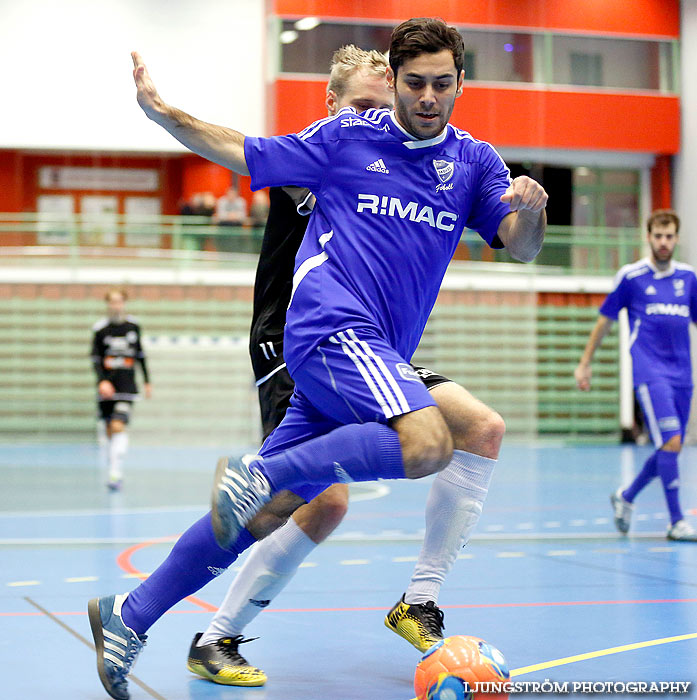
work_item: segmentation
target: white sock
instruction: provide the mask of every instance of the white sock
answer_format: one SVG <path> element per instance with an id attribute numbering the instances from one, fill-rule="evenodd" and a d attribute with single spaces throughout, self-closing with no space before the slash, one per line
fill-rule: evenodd
<path id="1" fill-rule="evenodd" d="M 110 441 L 107 435 L 105 421 L 99 420 L 97 424 L 97 440 L 99 460 L 99 467 L 104 474 L 108 471 L 109 467 Z"/>
<path id="2" fill-rule="evenodd" d="M 270 602 L 286 585 L 294 575 L 302 562 L 317 545 L 297 524 L 292 517 L 283 526 L 253 546 L 244 564 L 229 588 L 226 597 L 205 632 L 200 639 L 198 645 L 209 644 L 223 637 L 240 635 L 244 629 Z"/>
<path id="3" fill-rule="evenodd" d="M 109 478 L 120 479 L 123 474 L 123 461 L 128 448 L 128 435 L 126 431 L 122 431 L 113 434 L 110 441 L 109 460 Z"/>
<path id="4" fill-rule="evenodd" d="M 426 503 L 426 530 L 423 545 L 411 581 L 405 593 L 405 602 L 412 604 L 425 603 L 430 600 L 437 603 L 441 585 L 452 566 L 460 549 L 466 544 L 480 517 L 496 461 L 460 450 L 455 450 L 451 462 L 434 480 Z"/>

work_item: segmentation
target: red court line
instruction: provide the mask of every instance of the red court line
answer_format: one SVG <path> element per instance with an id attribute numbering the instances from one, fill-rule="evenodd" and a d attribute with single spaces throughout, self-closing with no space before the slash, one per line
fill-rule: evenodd
<path id="1" fill-rule="evenodd" d="M 139 550 L 152 545 L 172 541 L 172 537 L 166 537 L 146 541 L 132 546 L 128 548 L 119 554 L 116 560 L 118 566 L 127 573 L 142 579 L 148 578 L 145 574 L 134 567 L 131 562 L 132 555 Z M 185 600 L 201 608 L 207 612 L 216 612 L 218 608 L 194 596 L 187 596 Z"/>

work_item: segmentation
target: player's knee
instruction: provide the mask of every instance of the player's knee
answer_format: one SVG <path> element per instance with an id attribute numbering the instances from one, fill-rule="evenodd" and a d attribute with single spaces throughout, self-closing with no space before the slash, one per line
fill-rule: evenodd
<path id="1" fill-rule="evenodd" d="M 405 474 L 408 478 L 417 479 L 441 471 L 451 460 L 454 446 L 451 434 L 445 423 L 435 423 L 427 432 L 420 432 L 411 436 L 406 447 L 403 446 L 403 450 Z"/>
<path id="2" fill-rule="evenodd" d="M 496 411 L 483 406 L 483 410 L 477 411 L 474 415 L 470 414 L 451 425 L 455 449 L 470 452 L 493 459 L 497 459 L 506 428 L 504 420 Z"/>
<path id="3" fill-rule="evenodd" d="M 349 500 L 348 491 L 348 487 L 344 484 L 335 484 L 316 497 L 310 505 L 314 505 L 317 510 L 317 515 L 329 526 L 336 527 L 344 518 L 348 510 L 348 504 Z"/>
<path id="4" fill-rule="evenodd" d="M 672 452 L 679 452 L 682 446 L 681 437 L 680 435 L 674 435 L 661 446 L 661 450 Z"/>
<path id="5" fill-rule="evenodd" d="M 481 453 L 487 456 L 492 455 L 492 458 L 497 456 L 505 433 L 506 427 L 504 420 L 498 413 L 492 410 L 485 415 L 478 427 L 479 437 L 482 447 Z"/>
<path id="6" fill-rule="evenodd" d="M 124 422 L 119 420 L 112 420 L 110 423 L 110 431 L 112 434 L 119 433 L 124 431 L 126 426 Z"/>

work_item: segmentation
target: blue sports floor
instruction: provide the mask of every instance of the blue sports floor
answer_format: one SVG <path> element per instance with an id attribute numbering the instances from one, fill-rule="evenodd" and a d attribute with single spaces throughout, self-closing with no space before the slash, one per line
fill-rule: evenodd
<path id="1" fill-rule="evenodd" d="M 664 537 L 667 523 L 661 488 L 656 482 L 638 497 L 632 536 L 625 539 L 615 534 L 608 496 L 640 466 L 651 448 L 505 445 L 477 534 L 463 551 L 441 593 L 447 633 L 481 636 L 502 650 L 517 681 L 697 681 L 697 544 L 668 542 Z M 205 511 L 217 449 L 132 448 L 127 461 L 127 484 L 122 494 L 108 495 L 96 465 L 96 450 L 88 446 L 0 446 L 0 696 L 5 700 L 88 700 L 106 698 L 96 672 L 86 611 L 88 598 L 133 589 L 139 574 L 151 572 L 165 556 L 174 538 Z M 331 540 L 315 550 L 289 586 L 247 630 L 260 639 L 241 648 L 248 660 L 266 670 L 270 681 L 260 690 L 218 686 L 191 675 L 184 666 L 192 636 L 203 628 L 236 572 L 228 572 L 168 614 L 151 629 L 149 641 L 134 670 L 133 699 L 329 700 L 410 700 L 418 652 L 383 626 L 383 617 L 406 587 L 420 544 L 428 481 L 356 485 L 349 514 Z M 687 513 L 697 513 L 697 448 L 686 448 L 681 458 L 683 505 Z"/>

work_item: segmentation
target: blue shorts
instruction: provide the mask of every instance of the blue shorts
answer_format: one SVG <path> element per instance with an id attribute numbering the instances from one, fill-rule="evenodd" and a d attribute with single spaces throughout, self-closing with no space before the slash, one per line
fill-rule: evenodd
<path id="1" fill-rule="evenodd" d="M 436 404 L 423 381 L 411 365 L 403 358 L 378 333 L 346 329 L 325 340 L 294 372 L 295 390 L 288 409 L 281 423 L 266 440 L 258 453 L 263 456 L 269 456 L 329 432 L 342 425 L 357 423 L 376 422 L 387 423 L 395 417 Z M 312 485 L 292 490 L 308 502 L 329 485 Z"/>
<path id="2" fill-rule="evenodd" d="M 640 403 L 652 441 L 657 449 L 677 434 L 683 442 L 689 417 L 693 386 L 675 386 L 668 383 L 657 381 L 638 385 L 635 389 L 637 397 Z"/>

